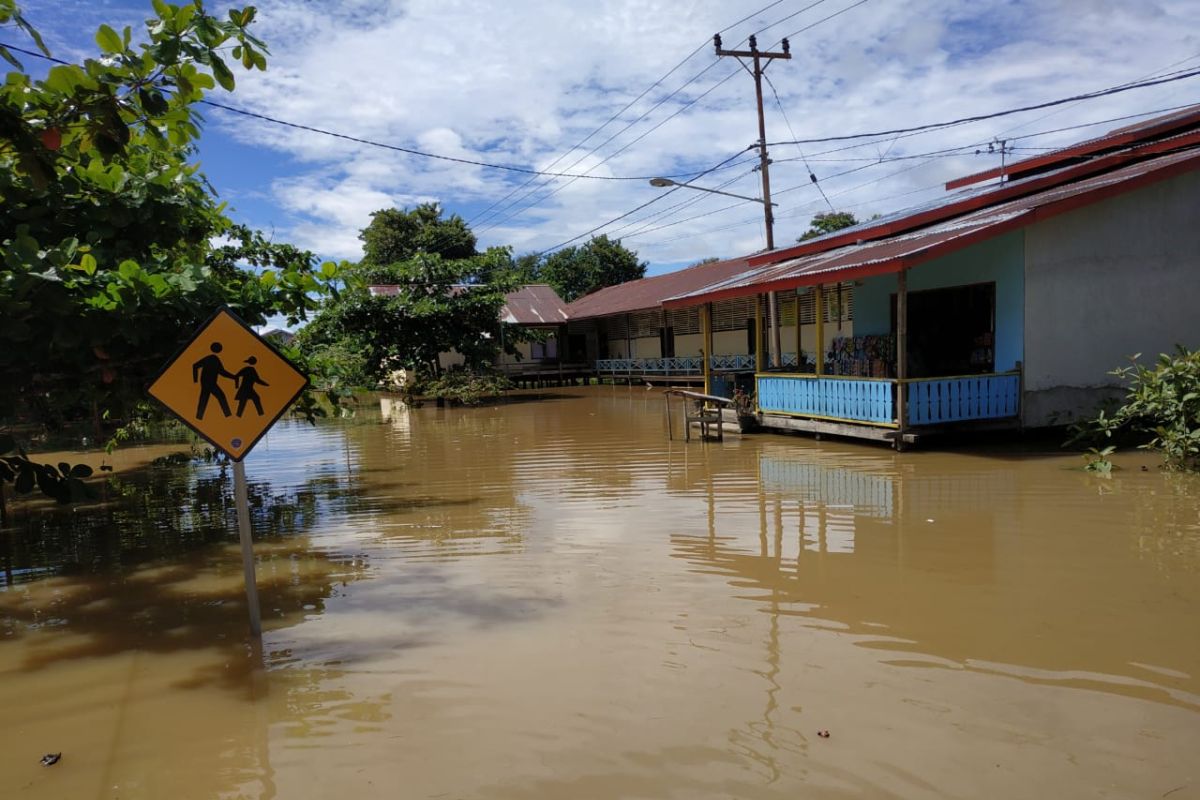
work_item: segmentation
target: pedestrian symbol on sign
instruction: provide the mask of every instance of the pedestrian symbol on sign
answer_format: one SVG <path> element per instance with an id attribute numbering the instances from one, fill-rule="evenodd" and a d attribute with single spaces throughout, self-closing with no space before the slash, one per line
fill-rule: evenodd
<path id="1" fill-rule="evenodd" d="M 192 378 L 194 383 L 199 383 L 200 391 L 196 415 L 196 420 L 203 420 L 205 411 L 210 398 L 215 398 L 219 405 L 225 417 L 229 417 L 231 412 L 225 394 L 217 382 L 220 377 L 235 378 L 225 368 L 218 354 L 222 351 L 223 347 L 221 343 L 215 342 L 210 345 L 210 354 L 196 361 L 192 366 Z"/>

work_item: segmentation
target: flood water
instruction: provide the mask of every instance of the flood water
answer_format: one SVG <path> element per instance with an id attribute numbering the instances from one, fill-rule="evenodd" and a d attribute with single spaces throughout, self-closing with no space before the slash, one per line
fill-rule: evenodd
<path id="1" fill-rule="evenodd" d="M 549 399 L 476 409 L 365 410 L 351 420 L 280 424 L 247 460 L 266 633 L 261 654 L 248 646 L 229 468 L 218 465 L 149 465 L 171 447 L 127 449 L 105 503 L 65 510 L 15 504 L 4 540 L 0 613 L 0 798 L 804 798 L 1200 797 L 1200 480 L 1160 472 L 1148 455 L 1124 455 L 1111 479 L 1083 473 L 1079 456 L 1001 448 L 896 454 L 878 447 L 778 435 L 730 436 L 723 443 L 667 442 L 661 394 L 636 388 L 557 389 Z M 60 763 L 43 768 L 41 754 L 62 751 Z"/>

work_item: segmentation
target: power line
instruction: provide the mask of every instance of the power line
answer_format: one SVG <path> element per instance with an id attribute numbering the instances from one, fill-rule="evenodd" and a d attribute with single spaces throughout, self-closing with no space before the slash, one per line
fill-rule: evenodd
<path id="1" fill-rule="evenodd" d="M 557 250 L 583 238 L 589 236 L 614 223 L 626 218 L 640 210 L 664 199 L 676 191 L 685 187 L 677 185 L 669 190 L 638 206 L 610 220 L 587 231 L 537 253 L 539 257 L 552 251 Z M 740 156 L 743 151 L 738 152 L 697 176 L 697 178 L 715 170 Z"/>
<path id="2" fill-rule="evenodd" d="M 1074 102 L 1108 96 L 1136 89 L 1146 88 L 1182 80 L 1200 75 L 1200 68 L 1153 80 L 1134 82 L 1061 99 L 985 114 L 970 116 L 948 121 L 868 133 L 848 134 L 836 136 L 811 138 L 769 143 L 773 145 L 824 143 L 869 138 L 880 138 L 900 134 L 917 133 L 946 128 Z"/>
<path id="3" fill-rule="evenodd" d="M 643 113 L 574 161 L 567 169 L 573 168 L 643 120 L 709 71 L 718 62 L 714 61 L 691 77 L 673 91 L 661 98 Z M 498 211 L 492 212 L 495 208 L 533 183 L 535 179 L 530 179 L 469 220 L 473 224 L 484 222 L 489 215 L 498 216 L 515 207 L 550 184 L 551 180 L 545 181 L 506 205 Z M 615 120 L 707 46 L 706 41 L 691 52 L 665 75 L 645 90 L 577 145 L 554 162 L 556 163 Z M 515 211 L 480 228 L 480 232 L 499 226 L 531 207 L 553 196 L 570 184 L 573 180 L 538 198 Z M 597 168 L 642 139 L 678 114 L 674 114 L 636 139 L 592 166 L 587 171 Z M 766 6 L 723 28 L 721 32 L 725 32 L 780 4 L 784 0 L 775 0 Z M 699 97 L 687 104 L 684 108 L 691 106 Z M 826 0 L 819 0 L 815 5 Z"/>
<path id="4" fill-rule="evenodd" d="M 755 35 L 760 34 L 773 27 L 789 20 L 827 1 L 828 0 L 818 0 L 795 12 L 773 22 L 756 31 Z"/>
<path id="5" fill-rule="evenodd" d="M 669 94 L 662 98 L 638 117 L 570 165 L 574 167 L 641 121 L 719 63 L 714 61 L 694 75 Z M 710 88 L 628 143 L 607 156 L 588 170 L 595 169 L 631 147 L 679 115 L 737 74 L 737 70 L 733 70 Z M 480 228 L 480 233 L 497 227 L 534 206 L 547 200 L 571 184 L 571 180 L 532 200 L 511 213 Z M 548 179 L 538 187 L 529 191 L 503 209 L 498 214 L 515 207 L 551 183 Z M 827 1 L 817 0 L 799 11 L 766 26 L 759 33 Z M 723 33 L 779 4 L 775 2 L 723 29 L 718 33 Z M 848 8 L 815 22 L 800 31 L 805 31 L 850 9 Z M 703 49 L 704 44 L 688 57 Z M 748 41 L 749 37 L 744 37 L 740 43 Z M 859 5 L 868 0 L 860 0 Z"/>
<path id="6" fill-rule="evenodd" d="M 782 38 L 790 39 L 821 24 L 868 2 L 870 0 L 859 0 L 857 2 L 806 26 Z"/>
<path id="7" fill-rule="evenodd" d="M 763 77 L 765 78 L 775 100 L 781 115 L 784 120 L 790 134 L 796 139 L 796 135 L 791 125 L 773 81 L 764 72 Z M 810 167 L 807 159 L 804 154 L 803 149 L 797 144 L 797 150 L 813 185 L 815 185 L 822 197 L 829 206 L 831 211 L 835 211 L 819 182 Z"/>
<path id="8" fill-rule="evenodd" d="M 199 103 L 228 112 L 281 126 L 327 136 L 338 139 L 430 159 L 519 173 L 541 177 L 619 181 L 636 181 L 647 180 L 653 177 L 694 178 L 707 173 L 687 173 L 661 176 L 644 175 L 638 176 L 602 176 L 579 173 L 555 172 L 444 155 L 376 141 L 277 118 L 203 98 Z M 69 62 L 31 50 L 0 42 L 0 45 L 10 50 L 63 65 L 72 65 Z"/>

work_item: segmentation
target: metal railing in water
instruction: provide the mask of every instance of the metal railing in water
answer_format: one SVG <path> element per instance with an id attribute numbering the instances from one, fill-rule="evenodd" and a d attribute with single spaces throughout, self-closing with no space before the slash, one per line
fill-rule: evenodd
<path id="1" fill-rule="evenodd" d="M 703 370 L 703 358 L 699 356 L 684 357 L 602 359 L 595 362 L 597 374 L 605 374 L 700 374 Z M 710 370 L 715 371 L 752 371 L 756 369 L 756 359 L 755 355 L 735 354 L 715 355 L 710 358 Z M 783 367 L 796 367 L 798 363 L 797 353 L 784 353 L 782 359 Z"/>

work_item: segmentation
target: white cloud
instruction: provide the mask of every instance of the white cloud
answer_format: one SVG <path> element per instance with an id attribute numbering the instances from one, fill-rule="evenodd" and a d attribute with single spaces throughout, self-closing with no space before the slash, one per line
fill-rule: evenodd
<path id="1" fill-rule="evenodd" d="M 705 49 L 621 118 L 628 121 L 711 62 L 710 34 L 766 3 L 760 0 L 562 2 L 437 0 L 314 4 L 308 0 L 261 1 L 259 34 L 272 46 L 269 72 L 242 76 L 233 103 L 280 118 L 365 138 L 470 159 L 606 175 L 653 175 L 701 170 L 744 148 L 757 138 L 752 80 L 742 71 L 670 122 L 601 166 L 598 162 L 737 68 L 726 59 L 641 123 L 577 165 L 581 153 L 555 160 L 699 45 Z M 1200 3 L 1082 0 L 1042 3 L 873 0 L 792 39 L 792 60 L 768 68 L 796 135 L 807 138 L 900 127 L 1018 106 L 1133 80 L 1200 53 Z M 528 180 L 528 176 L 415 157 L 267 124 L 239 122 L 213 118 L 241 139 L 285 152 L 298 164 L 296 173 L 274 181 L 274 201 L 297 220 L 290 234 L 303 246 L 330 256 L 357 257 L 357 233 L 374 209 L 435 199 L 468 219 Z M 834 175 L 866 163 L 837 159 L 908 155 L 1189 102 L 1197 96 L 1197 80 L 819 156 L 838 145 L 807 145 L 804 151 L 833 204 L 867 216 L 936 196 L 940 181 L 995 164 L 997 156 L 966 156 L 871 166 L 840 178 Z M 642 181 L 574 181 L 555 181 L 528 196 L 540 202 L 519 216 L 494 215 L 475 224 L 483 244 L 513 244 L 518 251 L 549 247 L 663 194 Z M 763 247 L 757 205 L 749 205 L 626 239 L 653 263 L 688 262 L 710 255 L 731 256 Z M 776 242 L 788 242 L 805 229 L 810 215 L 827 207 L 810 181 L 796 146 L 775 146 L 772 185 L 778 193 Z M 833 0 L 760 35 L 760 47 L 850 4 L 850 0 Z M 673 215 L 625 228 L 622 235 L 724 207 L 734 201 L 705 195 Z M 745 172 L 724 190 L 756 196 L 759 178 L 748 165 L 696 181 L 714 187 Z M 726 47 L 744 35 L 807 4 L 792 0 L 725 34 Z M 768 140 L 792 139 L 767 87 Z M 684 189 L 619 223 L 624 226 L 688 198 Z M 1022 147 L 1058 144 L 1095 132 L 1082 131 L 1020 142 Z M 585 151 L 619 129 L 614 124 L 589 141 Z"/>

